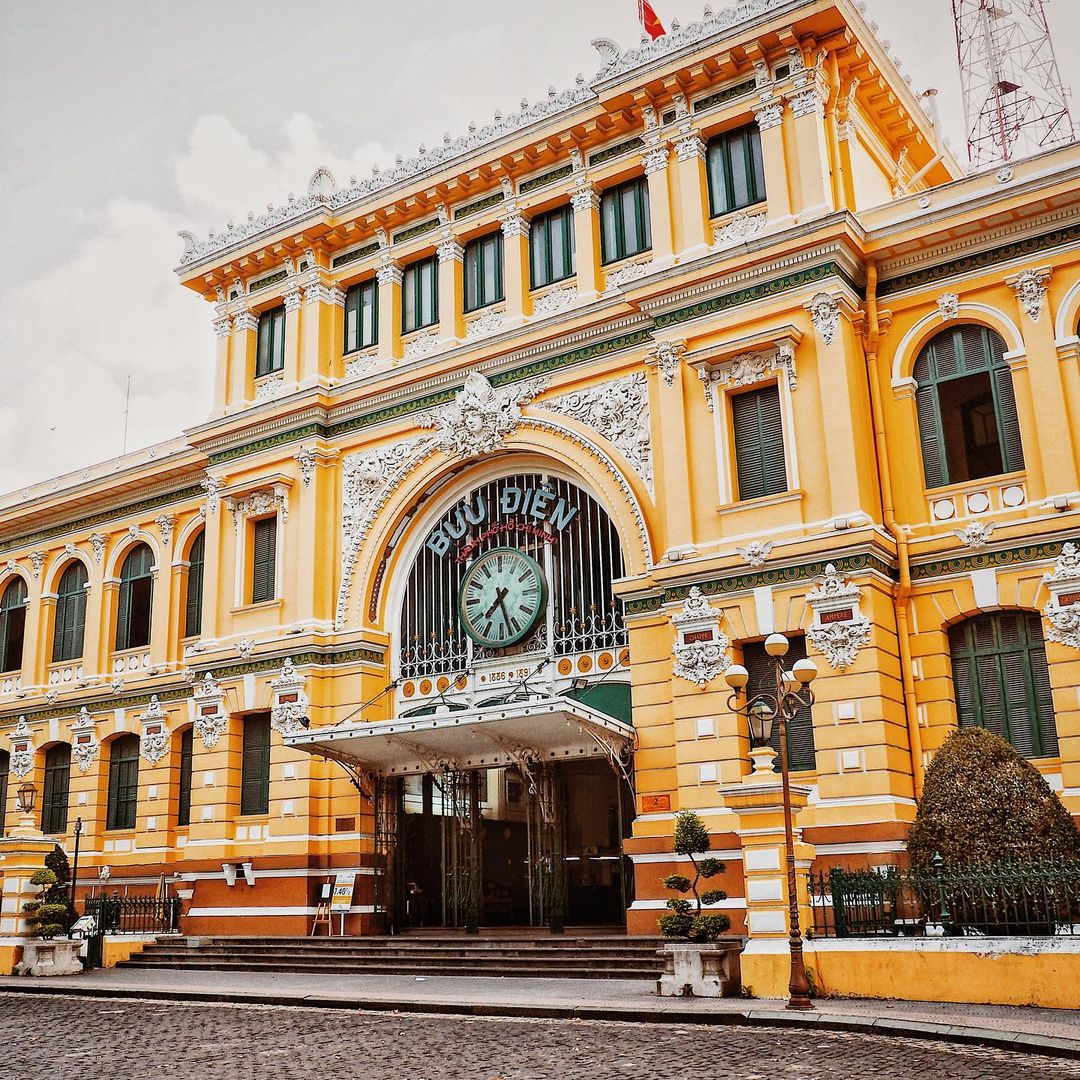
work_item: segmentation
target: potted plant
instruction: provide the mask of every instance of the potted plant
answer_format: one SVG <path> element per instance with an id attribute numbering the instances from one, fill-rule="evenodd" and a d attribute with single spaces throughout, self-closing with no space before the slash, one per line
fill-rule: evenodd
<path id="1" fill-rule="evenodd" d="M 23 911 L 29 934 L 28 940 L 23 944 L 21 961 L 18 970 L 22 975 L 51 976 L 79 973 L 83 970 L 79 954 L 82 943 L 63 937 L 70 922 L 70 908 L 65 887 L 59 885 L 57 873 L 47 867 L 34 872 L 29 882 L 40 889 L 38 897 L 23 904 Z"/>
<path id="2" fill-rule="evenodd" d="M 734 940 L 722 946 L 719 939 L 730 927 L 730 919 L 725 914 L 704 910 L 726 899 L 726 892 L 713 887 L 700 892 L 700 884 L 725 873 L 725 865 L 720 860 L 706 856 L 710 848 L 710 837 L 700 817 L 691 810 L 682 810 L 676 816 L 673 851 L 689 859 L 694 875 L 674 874 L 663 879 L 664 887 L 680 895 L 667 899 L 668 911 L 658 919 L 658 925 L 664 937 L 672 940 L 663 946 L 664 971 L 658 984 L 658 993 L 665 996 L 713 996 L 730 995 L 739 992 L 738 959 L 741 943 Z"/>

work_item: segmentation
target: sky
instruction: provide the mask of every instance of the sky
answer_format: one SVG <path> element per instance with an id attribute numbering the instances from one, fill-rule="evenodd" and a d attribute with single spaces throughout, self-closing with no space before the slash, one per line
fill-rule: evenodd
<path id="1" fill-rule="evenodd" d="M 590 78 L 600 65 L 590 39 L 606 35 L 628 48 L 639 38 L 635 0 L 453 0 L 345 0 L 313 7 L 285 0 L 0 0 L 0 217 L 6 249 L 0 268 L 0 493 L 120 454 L 123 443 L 126 386 L 131 383 L 126 446 L 130 450 L 176 436 L 210 413 L 214 346 L 210 306 L 179 284 L 174 272 L 182 247 L 176 230 L 190 229 L 200 236 L 304 189 L 315 167 L 327 164 L 341 183 L 451 134 L 545 94 L 549 84 L 565 89 L 579 70 Z M 959 154 L 964 141 L 950 0 L 867 0 L 868 11 L 917 89 L 938 87 L 943 129 Z M 1067 81 L 1071 44 L 1080 39 L 1080 2 L 1052 0 L 1048 10 Z M 652 0 L 663 21 L 700 17 L 704 0 Z"/>

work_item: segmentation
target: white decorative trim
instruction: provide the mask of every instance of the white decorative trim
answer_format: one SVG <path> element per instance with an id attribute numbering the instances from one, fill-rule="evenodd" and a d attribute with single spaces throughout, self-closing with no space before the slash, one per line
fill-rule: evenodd
<path id="1" fill-rule="evenodd" d="M 226 505 L 232 516 L 234 529 L 238 529 L 242 519 L 246 517 L 254 517 L 280 513 L 282 522 L 287 522 L 289 512 L 288 489 L 279 484 L 269 488 L 258 489 L 239 499 L 230 498 L 226 500 Z"/>
<path id="2" fill-rule="evenodd" d="M 677 629 L 677 639 L 673 649 L 674 660 L 673 675 L 696 685 L 702 689 L 728 667 L 730 642 L 721 629 L 722 612 L 713 606 L 698 586 L 692 586 L 681 611 L 672 616 L 672 620 Z"/>
<path id="3" fill-rule="evenodd" d="M 727 221 L 715 227 L 713 237 L 714 246 L 721 250 L 741 243 L 745 243 L 762 232 L 767 224 L 767 216 L 764 212 L 752 215 L 739 211 Z"/>
<path id="4" fill-rule="evenodd" d="M 784 107 L 781 101 L 765 103 L 755 112 L 754 116 L 759 128 L 763 132 L 778 127 L 782 124 Z"/>
<path id="5" fill-rule="evenodd" d="M 13 748 L 9 756 L 9 772 L 21 781 L 33 769 L 34 757 L 33 733 L 29 727 L 26 716 L 20 715 L 15 729 L 8 735 L 13 744 L 19 742 L 20 749 Z"/>
<path id="6" fill-rule="evenodd" d="M 540 407 L 548 411 L 569 417 L 591 427 L 622 454 L 642 479 L 649 492 L 653 494 L 653 469 L 648 388 L 645 373 L 637 372 L 614 380 L 541 402 Z"/>
<path id="7" fill-rule="evenodd" d="M 620 287 L 647 276 L 654 268 L 653 260 L 646 262 L 628 262 L 606 273 L 605 279 L 606 289 L 610 290 Z"/>
<path id="8" fill-rule="evenodd" d="M 938 310 L 942 320 L 947 321 L 955 320 L 958 316 L 959 312 L 959 298 L 957 294 L 946 292 L 937 299 Z"/>
<path id="9" fill-rule="evenodd" d="M 675 144 L 678 163 L 683 163 L 695 160 L 704 160 L 706 155 L 706 146 L 698 131 L 692 131 L 678 138 Z"/>
<path id="10" fill-rule="evenodd" d="M 646 355 L 646 363 L 657 367 L 666 385 L 673 386 L 682 366 L 683 360 L 687 347 L 684 339 L 677 340 L 659 340 L 649 350 Z"/>
<path id="11" fill-rule="evenodd" d="M 168 718 L 157 695 L 153 694 L 146 711 L 141 718 L 142 732 L 140 743 L 141 754 L 151 766 L 156 765 L 169 750 L 170 733 L 168 727 Z M 148 733 L 151 728 L 158 729 Z"/>
<path id="12" fill-rule="evenodd" d="M 177 518 L 173 515 L 160 515 L 154 520 L 159 530 L 162 542 L 164 548 L 168 548 L 172 540 L 175 525 Z"/>
<path id="13" fill-rule="evenodd" d="M 1049 624 L 1047 637 L 1052 641 L 1080 650 L 1080 599 L 1063 605 L 1059 602 L 1067 595 L 1070 600 L 1080 592 L 1080 549 L 1076 543 L 1066 542 L 1051 574 L 1045 575 L 1044 581 L 1051 593 L 1051 598 L 1043 613 Z"/>
<path id="14" fill-rule="evenodd" d="M 214 749 L 225 730 L 228 718 L 224 708 L 224 691 L 211 673 L 207 672 L 204 676 L 202 682 L 197 682 L 193 689 L 195 709 L 194 727 L 206 749 Z"/>
<path id="15" fill-rule="evenodd" d="M 665 142 L 647 149 L 642 158 L 643 167 L 646 177 L 667 169 L 669 164 L 670 149 Z"/>
<path id="16" fill-rule="evenodd" d="M 750 541 L 746 548 L 736 547 L 737 551 L 751 568 L 758 569 L 764 566 L 774 546 L 771 541 Z"/>
<path id="17" fill-rule="evenodd" d="M 834 343 L 839 328 L 840 310 L 839 304 L 835 297 L 826 293 L 819 293 L 804 306 L 810 313 L 814 327 L 825 344 L 830 345 Z"/>
<path id="18" fill-rule="evenodd" d="M 255 332 L 258 328 L 258 317 L 248 309 L 235 314 L 233 325 L 233 330 L 234 334 L 238 335 L 245 331 L 250 331 Z"/>
<path id="19" fill-rule="evenodd" d="M 284 662 L 279 676 L 270 683 L 274 699 L 271 708 L 271 727 L 281 735 L 296 734 L 306 729 L 308 725 L 308 708 L 309 702 L 304 689 L 306 680 L 295 667 L 291 658 L 287 658 Z"/>
<path id="20" fill-rule="evenodd" d="M 843 671 L 853 664 L 860 649 L 870 642 L 872 623 L 860 612 L 861 589 L 857 584 L 846 581 L 833 564 L 828 564 L 821 584 L 807 595 L 806 600 L 815 613 L 814 623 L 807 629 L 807 639 L 811 645 L 826 656 L 831 667 Z M 822 621 L 822 615 L 844 616 L 837 620 Z"/>
<path id="21" fill-rule="evenodd" d="M 507 211 L 501 221 L 501 227 L 505 239 L 528 238 L 531 230 L 531 221 L 519 208 L 515 207 Z"/>
<path id="22" fill-rule="evenodd" d="M 492 335 L 504 329 L 507 323 L 505 311 L 497 309 L 487 309 L 466 324 L 466 341 Z"/>
<path id="23" fill-rule="evenodd" d="M 533 317 L 537 318 L 549 316 L 565 310 L 575 304 L 578 299 L 578 294 L 575 286 L 556 288 L 534 298 L 533 305 Z"/>
<path id="24" fill-rule="evenodd" d="M 281 395 L 285 388 L 284 377 L 281 373 L 260 378 L 255 385 L 255 402 L 261 402 L 271 400 Z"/>
<path id="25" fill-rule="evenodd" d="M 72 738 L 72 754 L 81 772 L 86 773 L 91 767 L 94 761 L 99 755 L 100 746 L 96 734 L 95 722 L 85 706 L 80 709 L 75 721 L 71 724 Z M 90 735 L 89 741 L 83 742 L 78 741 L 82 735 Z"/>
<path id="26" fill-rule="evenodd" d="M 294 460 L 298 463 L 301 481 L 304 487 L 310 487 L 313 479 L 316 462 L 316 456 L 314 452 L 311 448 L 301 447 L 294 456 Z"/>
<path id="27" fill-rule="evenodd" d="M 106 542 L 106 537 L 100 533 L 94 533 L 89 537 L 94 556 L 94 560 L 97 565 L 101 565 L 104 557 Z"/>
<path id="28" fill-rule="evenodd" d="M 452 403 L 422 415 L 417 419 L 418 426 L 435 430 L 434 444 L 450 456 L 469 457 L 490 453 L 502 447 L 506 438 L 516 430 L 522 418 L 519 406 L 532 400 L 544 387 L 544 381 L 533 380 L 495 389 L 483 374 L 474 370 L 467 376 L 464 386 Z"/>
<path id="29" fill-rule="evenodd" d="M 40 579 L 44 563 L 47 553 L 43 551 L 34 551 L 29 554 L 32 570 L 32 575 L 35 581 Z"/>
<path id="30" fill-rule="evenodd" d="M 439 264 L 463 262 L 464 254 L 464 248 L 457 239 L 452 237 L 443 240 L 439 243 L 436 250 Z"/>
<path id="31" fill-rule="evenodd" d="M 575 214 L 599 210 L 601 199 L 599 192 L 593 187 L 584 185 L 576 188 L 571 195 L 571 204 Z"/>
<path id="32" fill-rule="evenodd" d="M 990 539 L 995 528 L 995 522 L 982 522 L 976 521 L 968 524 L 964 529 L 956 531 L 955 534 L 966 547 L 973 551 L 979 551 L 985 548 Z"/>
<path id="33" fill-rule="evenodd" d="M 207 512 L 212 515 L 216 512 L 220 503 L 220 494 L 226 483 L 226 478 L 214 476 L 208 473 L 200 483 L 207 496 Z"/>
<path id="34" fill-rule="evenodd" d="M 411 337 L 404 343 L 403 354 L 404 359 L 409 360 L 425 356 L 436 351 L 439 346 L 439 336 L 437 331 L 430 331 L 426 333 L 419 333 Z"/>
<path id="35" fill-rule="evenodd" d="M 1006 279 L 1006 283 L 1012 287 L 1023 310 L 1033 322 L 1037 322 L 1042 312 L 1047 292 L 1047 284 L 1052 276 L 1049 266 L 1038 269 L 1027 269 Z"/>

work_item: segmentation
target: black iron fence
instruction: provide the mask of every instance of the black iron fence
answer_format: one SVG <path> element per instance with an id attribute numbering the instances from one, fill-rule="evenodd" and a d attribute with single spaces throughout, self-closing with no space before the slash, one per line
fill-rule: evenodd
<path id="1" fill-rule="evenodd" d="M 814 936 L 822 938 L 913 936 L 1080 936 L 1080 861 L 1007 863 L 976 866 L 948 866 L 939 860 L 930 867 L 903 869 L 892 867 L 852 871 L 836 868 L 825 874 L 811 874 L 810 891 L 814 914 Z"/>
<path id="2" fill-rule="evenodd" d="M 87 898 L 85 910 L 86 914 L 94 916 L 97 921 L 97 929 L 99 934 L 142 934 L 179 932 L 179 923 L 181 911 L 181 899 L 174 897 L 116 896 Z"/>

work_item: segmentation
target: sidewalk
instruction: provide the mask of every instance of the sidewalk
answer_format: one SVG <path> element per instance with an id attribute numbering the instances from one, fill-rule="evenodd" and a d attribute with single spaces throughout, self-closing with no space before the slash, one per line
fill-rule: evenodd
<path id="1" fill-rule="evenodd" d="M 843 999 L 820 1000 L 814 1013 L 787 1013 L 781 1000 L 657 998 L 650 982 L 639 980 L 595 980 L 388 976 L 333 976 L 239 972 L 114 969 L 65 978 L 0 978 L 0 993 L 11 992 L 216 1002 L 245 1004 L 516 1017 L 597 1019 L 643 1023 L 778 1025 L 823 1028 L 971 1043 L 1080 1059 L 1080 1012 L 997 1006 Z"/>

